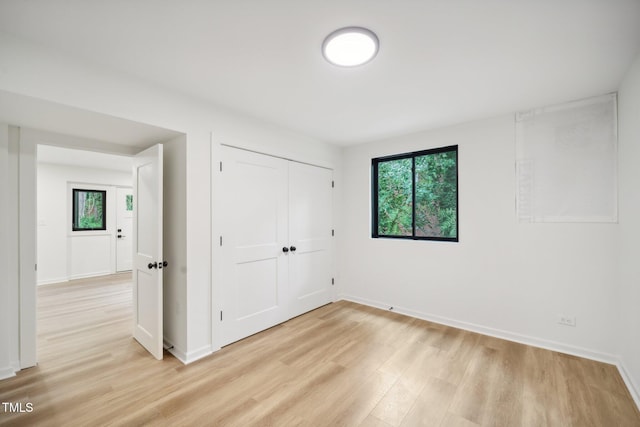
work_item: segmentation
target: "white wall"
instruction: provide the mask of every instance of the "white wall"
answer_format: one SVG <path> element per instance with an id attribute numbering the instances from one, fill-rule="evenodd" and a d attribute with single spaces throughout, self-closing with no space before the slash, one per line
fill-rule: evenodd
<path id="1" fill-rule="evenodd" d="M 163 288 L 164 296 L 163 319 L 164 339 L 166 343 L 173 346 L 172 352 L 182 360 L 187 358 L 187 271 L 187 246 L 186 235 L 187 231 L 186 194 L 186 136 L 180 136 L 170 141 L 163 143 L 163 184 L 164 188 L 163 203 L 163 257 L 169 264 L 163 271 Z"/>
<path id="2" fill-rule="evenodd" d="M 12 237 L 10 230 L 14 229 L 9 224 L 9 209 L 0 209 L 0 313 L 2 313 L 2 320 L 0 324 L 0 368 L 0 379 L 6 378 L 13 375 L 16 369 L 13 365 L 12 352 L 17 350 L 15 344 L 11 346 L 12 338 L 11 326 L 13 322 L 14 305 L 18 301 L 11 298 L 11 288 L 17 288 L 17 282 L 9 270 L 16 270 L 16 264 L 9 264 L 10 254 L 16 250 L 14 244 L 18 240 Z M 11 204 L 10 192 L 9 143 L 9 126 L 5 124 L 0 124 L 0 200 L 7 205 Z"/>
<path id="3" fill-rule="evenodd" d="M 132 173 L 109 170 L 62 165 L 39 163 L 37 182 L 37 220 L 38 224 L 37 237 L 38 284 L 51 283 L 86 277 L 116 273 L 116 187 L 132 187 Z M 103 190 L 107 191 L 107 229 L 103 231 L 77 232 L 71 231 L 71 188 Z"/>
<path id="4" fill-rule="evenodd" d="M 240 116 L 225 110 L 167 90 L 145 81 L 74 58 L 8 35 L 0 33 L 0 55 L 3 59 L 2 77 L 0 81 L 0 90 L 45 100 L 177 131 L 186 134 L 186 244 L 187 256 L 186 279 L 186 330 L 182 332 L 185 345 L 185 361 L 191 361 L 216 349 L 212 340 L 215 334 L 211 313 L 218 282 L 212 283 L 212 228 L 217 226 L 210 216 L 219 209 L 211 199 L 211 162 L 217 159 L 215 147 L 221 143 L 252 148 L 293 159 L 331 167 L 339 162 L 339 150 L 332 146 L 260 121 Z M 210 143 L 212 131 L 214 144 Z"/>
<path id="5" fill-rule="evenodd" d="M 35 186 L 35 144 L 26 143 L 21 147 L 19 128 L 0 123 L 0 201 L 0 258 L 0 314 L 1 318 L 0 333 L 0 379 L 12 376 L 15 371 L 35 364 L 35 343 L 27 343 L 20 340 L 20 329 L 35 335 L 35 312 L 25 313 L 19 310 L 20 298 L 35 302 L 35 285 L 28 292 L 21 292 L 21 285 L 25 282 L 35 283 L 35 194 L 22 191 L 25 186 Z M 33 169 L 29 167 L 29 163 L 34 163 Z"/>
<path id="6" fill-rule="evenodd" d="M 36 198 L 36 184 L 37 176 L 36 163 L 37 147 L 35 142 L 24 135 L 21 128 L 10 126 L 10 152 L 14 152 L 18 159 L 17 168 L 17 192 L 15 196 L 18 208 L 16 221 L 9 224 L 18 224 L 18 262 L 19 268 L 18 277 L 19 289 L 16 295 L 22 306 L 36 306 L 36 289 L 34 285 L 37 280 L 36 265 L 37 261 L 36 248 L 36 211 L 37 207 Z M 37 353 L 35 340 L 26 339 L 27 336 L 35 336 L 37 328 L 35 310 L 26 310 L 19 308 L 19 362 L 21 368 L 25 368 L 35 366 L 37 362 Z"/>
<path id="7" fill-rule="evenodd" d="M 515 220 L 515 148 L 514 117 L 509 115 L 345 149 L 344 165 L 345 183 L 343 216 L 345 236 L 341 250 L 342 265 L 340 283 L 344 298 L 360 301 L 448 324 L 516 340 L 610 361 L 615 360 L 616 344 L 612 331 L 617 326 L 614 320 L 618 303 L 614 292 L 615 254 L 614 224 L 522 224 Z M 455 144 L 459 145 L 459 243 L 376 239 L 370 237 L 370 193 L 371 158 L 376 157 Z M 562 326 L 557 323 L 557 314 L 577 316 L 577 327 Z"/>
<path id="8" fill-rule="evenodd" d="M 640 180 L 640 57 L 639 55 L 621 85 L 619 93 L 619 176 L 620 180 L 619 203 L 618 255 L 619 263 L 619 290 L 620 315 L 613 330 L 620 342 L 619 351 L 622 369 L 626 374 L 627 383 L 634 392 L 636 402 L 640 407 L 640 270 L 638 266 L 638 257 L 640 253 L 640 189 L 638 185 Z"/>

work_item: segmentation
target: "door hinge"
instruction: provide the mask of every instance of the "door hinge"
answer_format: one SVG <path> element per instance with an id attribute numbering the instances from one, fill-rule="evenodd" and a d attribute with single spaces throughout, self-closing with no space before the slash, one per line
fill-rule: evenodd
<path id="1" fill-rule="evenodd" d="M 332 237 L 335 236 L 335 230 L 333 229 L 332 228 L 331 233 Z"/>
<path id="2" fill-rule="evenodd" d="M 331 284 L 334 285 L 335 284 L 335 280 L 333 277 L 331 280 Z"/>
<path id="3" fill-rule="evenodd" d="M 223 246 L 223 240 L 222 236 L 220 236 L 219 241 L 220 246 Z"/>
<path id="4" fill-rule="evenodd" d="M 37 271 L 37 264 L 35 264 L 35 271 Z"/>
<path id="5" fill-rule="evenodd" d="M 331 185 L 333 189 L 335 187 L 335 183 L 332 179 Z"/>
<path id="6" fill-rule="evenodd" d="M 224 320 L 223 319 L 223 311 L 220 311 L 220 321 Z"/>
<path id="7" fill-rule="evenodd" d="M 219 169 L 221 173 L 223 170 L 222 161 L 220 161 L 219 164 Z"/>

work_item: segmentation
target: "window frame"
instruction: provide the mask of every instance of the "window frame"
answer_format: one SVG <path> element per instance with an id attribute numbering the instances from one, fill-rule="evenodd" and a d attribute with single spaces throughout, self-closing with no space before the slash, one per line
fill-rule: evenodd
<path id="1" fill-rule="evenodd" d="M 449 146 L 411 152 L 379 157 L 372 159 L 371 168 L 372 177 L 371 182 L 371 195 L 372 199 L 371 222 L 371 238 L 382 238 L 412 240 L 443 241 L 448 242 L 459 242 L 460 233 L 459 216 L 459 190 L 458 145 L 451 145 Z M 416 236 L 415 206 L 416 208 L 415 161 L 416 157 L 438 154 L 446 152 L 455 152 L 456 184 L 456 237 Z M 390 161 L 402 160 L 405 159 L 412 159 L 412 235 L 385 235 L 378 232 L 379 226 L 378 222 L 379 210 L 379 202 L 378 198 L 379 182 L 378 177 L 379 173 L 379 164 Z"/>
<path id="2" fill-rule="evenodd" d="M 72 231 L 76 232 L 107 231 L 107 213 L 106 209 L 107 199 L 107 191 L 105 190 L 88 189 L 78 188 L 72 188 L 72 194 L 71 192 L 72 202 L 72 213 L 71 211 Z M 100 228 L 89 228 L 81 227 L 77 226 L 78 219 L 77 216 L 77 200 L 76 193 L 81 192 L 102 193 L 102 222 L 103 226 Z"/>

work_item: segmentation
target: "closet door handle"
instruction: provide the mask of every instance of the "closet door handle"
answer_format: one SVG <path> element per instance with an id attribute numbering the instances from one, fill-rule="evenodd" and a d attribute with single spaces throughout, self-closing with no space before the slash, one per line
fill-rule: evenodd
<path id="1" fill-rule="evenodd" d="M 289 252 L 289 248 L 288 247 L 284 247 L 283 246 L 282 251 L 285 253 Z"/>
<path id="2" fill-rule="evenodd" d="M 292 252 L 295 252 L 297 248 L 295 246 L 291 246 L 290 249 Z"/>

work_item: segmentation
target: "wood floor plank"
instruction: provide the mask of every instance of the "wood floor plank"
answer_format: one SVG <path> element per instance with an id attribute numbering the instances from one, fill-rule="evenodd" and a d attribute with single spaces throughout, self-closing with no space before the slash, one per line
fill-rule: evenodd
<path id="1" fill-rule="evenodd" d="M 381 420 L 373 415 L 369 415 L 360 425 L 362 427 L 393 427 L 393 425 L 385 422 Z"/>
<path id="2" fill-rule="evenodd" d="M 345 301 L 328 305 L 226 347 L 212 355 L 186 366 L 167 353 L 162 361 L 155 360 L 132 337 L 131 276 L 124 274 L 38 287 L 38 366 L 18 373 L 16 377 L 0 382 L 0 401 L 33 405 L 33 412 L 17 413 L 0 409 L 0 425 L 33 426 L 99 426 L 103 425 L 194 426 L 433 426 L 640 426 L 640 414 L 615 366 L 501 340 Z"/>
<path id="3" fill-rule="evenodd" d="M 457 386 L 434 377 L 429 377 L 425 382 L 425 386 L 413 405 L 409 412 L 402 421 L 401 425 L 405 427 L 436 426 L 441 425 L 445 417 L 457 390 Z"/>
<path id="4" fill-rule="evenodd" d="M 479 427 L 480 425 L 470 421 L 465 418 L 459 416 L 455 414 L 448 412 L 445 416 L 439 427 Z"/>
<path id="5" fill-rule="evenodd" d="M 494 349 L 480 345 L 475 348 L 475 353 L 470 363 L 463 379 L 459 386 L 449 411 L 461 417 L 477 424 L 481 425 L 485 414 L 491 409 L 488 407 L 489 401 L 489 396 L 496 373 L 496 366 L 499 362 L 499 352 Z"/>
<path id="6" fill-rule="evenodd" d="M 368 376 L 353 393 L 349 395 L 346 399 L 336 402 L 331 414 L 328 414 L 328 422 L 323 420 L 320 425 L 335 426 L 356 426 L 362 424 L 378 403 L 393 385 L 397 378 L 393 375 L 378 371 L 375 371 Z"/>
<path id="7" fill-rule="evenodd" d="M 539 348 L 526 347 L 523 375 L 524 387 L 522 399 L 526 403 L 523 407 L 523 426 L 534 427 L 568 425 L 568 421 L 564 417 L 565 400 L 559 391 L 558 383 L 564 379 L 558 376 L 554 369 L 553 353 Z"/>

